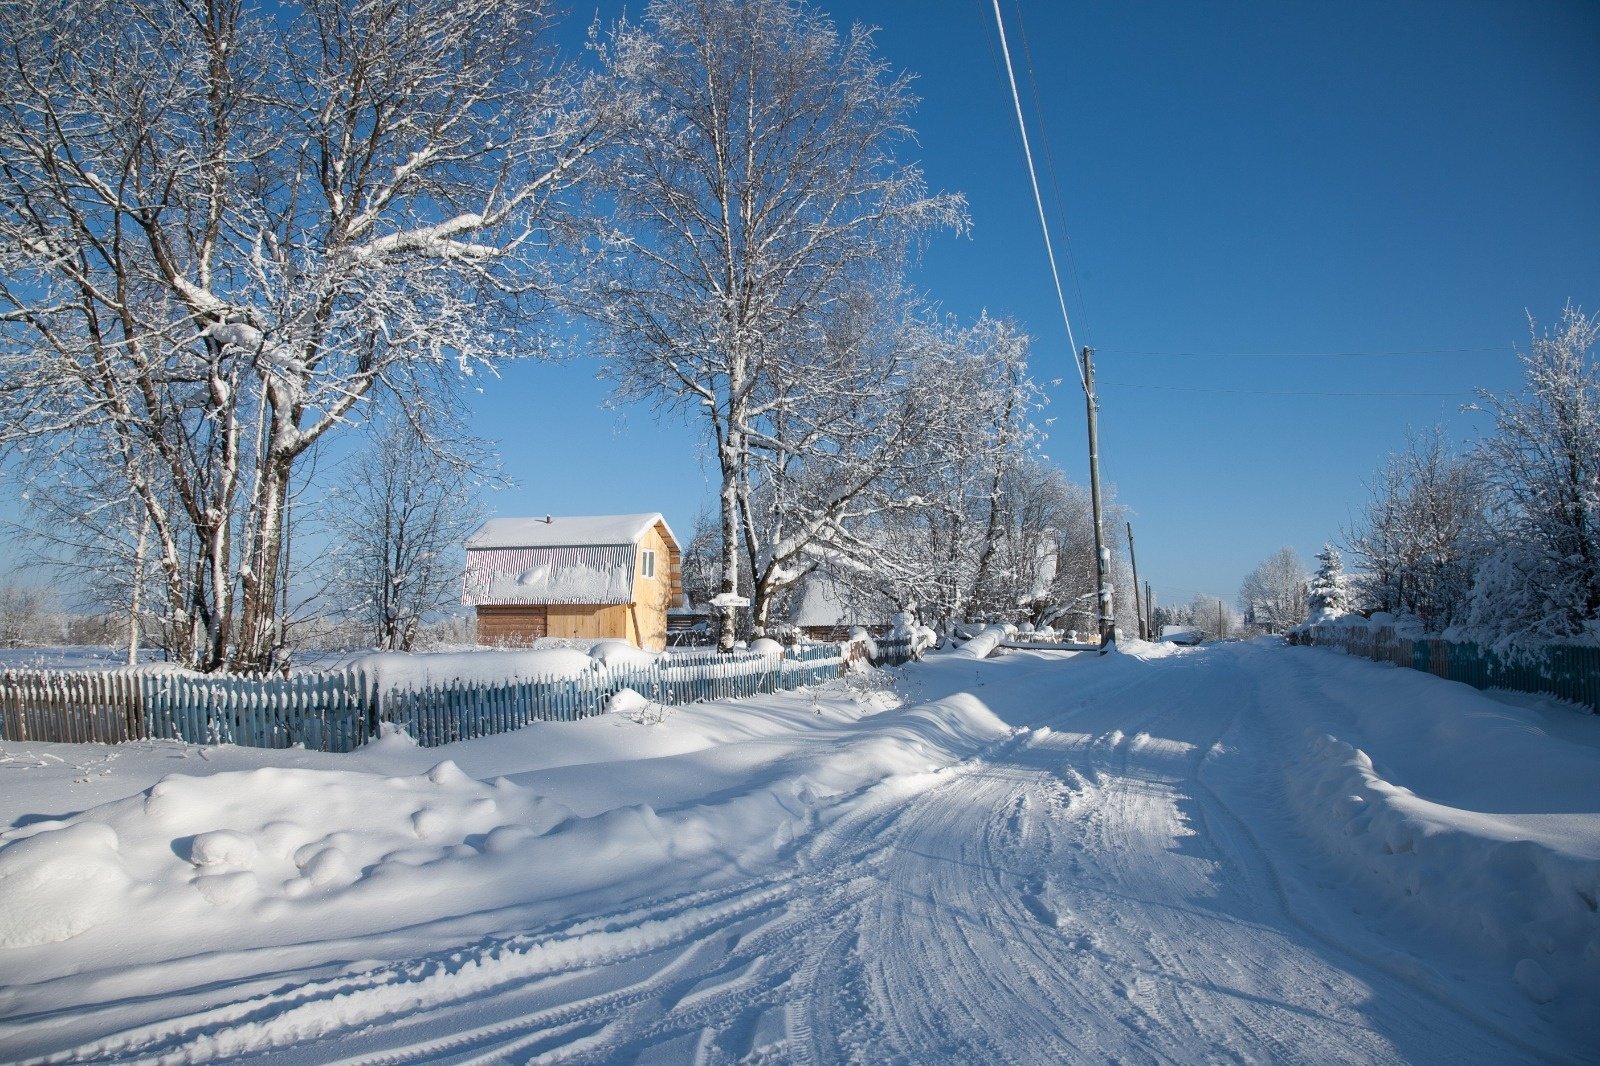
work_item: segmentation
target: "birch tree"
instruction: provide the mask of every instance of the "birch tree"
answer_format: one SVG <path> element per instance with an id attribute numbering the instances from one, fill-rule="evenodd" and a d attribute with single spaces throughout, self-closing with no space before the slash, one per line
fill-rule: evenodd
<path id="1" fill-rule="evenodd" d="M 267 669 L 279 650 L 287 503 L 296 471 L 381 386 L 405 397 L 515 350 L 551 284 L 543 251 L 562 228 L 561 198 L 595 144 L 596 120 L 536 42 L 547 17 L 542 0 L 306 0 L 257 11 L 236 0 L 3 0 L 0 4 L 0 397 L 20 415 L 0 429 L 0 442 L 35 444 L 68 436 L 106 470 L 127 472 L 127 492 L 144 512 L 172 618 L 180 622 L 179 657 L 205 668 Z"/>
<path id="2" fill-rule="evenodd" d="M 906 75 L 896 76 L 874 52 L 870 31 L 858 26 L 841 36 L 824 14 L 796 0 L 654 0 L 638 25 L 622 22 L 598 48 L 618 98 L 635 105 L 621 111 L 616 150 L 599 170 L 616 215 L 604 238 L 607 266 L 586 291 L 588 309 L 604 333 L 620 395 L 704 416 L 718 465 L 723 592 L 735 593 L 748 516 L 740 500 L 752 498 L 752 437 L 793 398 L 786 384 L 806 381 L 818 319 L 844 294 L 891 278 L 911 243 L 936 227 L 965 225 L 964 201 L 953 195 L 928 196 L 919 170 L 896 159 L 912 132 L 906 123 L 914 104 Z M 730 612 L 722 622 L 718 644 L 730 650 L 736 633 Z"/>

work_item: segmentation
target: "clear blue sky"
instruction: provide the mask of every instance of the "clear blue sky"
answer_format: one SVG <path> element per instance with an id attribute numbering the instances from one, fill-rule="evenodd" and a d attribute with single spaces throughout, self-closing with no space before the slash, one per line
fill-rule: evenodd
<path id="1" fill-rule="evenodd" d="M 1600 3 L 1395 1 L 1324 4 L 1002 0 L 1058 248 L 1069 238 L 1078 281 L 1067 293 L 1079 341 L 1098 348 L 1103 474 L 1133 513 L 1141 574 L 1163 602 L 1186 601 L 1198 590 L 1233 601 L 1244 573 L 1285 543 L 1309 557 L 1359 512 L 1372 471 L 1414 429 L 1442 423 L 1461 441 L 1488 429 L 1484 415 L 1460 412 L 1476 388 L 1515 389 L 1529 312 L 1549 323 L 1567 300 L 1600 310 Z M 965 191 L 975 223 L 970 238 L 942 238 L 925 256 L 920 283 L 955 314 L 1010 314 L 1035 336 L 1035 375 L 1056 378 L 1049 453 L 1075 481 L 1087 481 L 1082 402 L 1048 272 L 989 0 L 838 0 L 820 5 L 839 21 L 878 25 L 879 51 L 896 67 L 918 74 L 920 161 L 933 188 Z M 702 461 L 701 431 L 639 411 L 599 412 L 605 393 L 590 362 L 516 366 L 481 397 L 481 426 L 503 442 L 507 469 L 522 486 L 495 499 L 500 513 L 662 510 L 683 537 L 714 490 Z M 1314 357 L 1305 353 L 1384 353 L 1487 348 L 1425 355 Z M 1027 80 L 1023 34 L 1037 87 L 1038 113 Z M 571 17 L 581 27 L 596 9 L 580 4 Z"/>

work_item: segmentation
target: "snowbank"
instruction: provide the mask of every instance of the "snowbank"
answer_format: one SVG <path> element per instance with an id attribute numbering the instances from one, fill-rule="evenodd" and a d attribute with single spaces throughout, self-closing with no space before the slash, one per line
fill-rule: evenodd
<path id="1" fill-rule="evenodd" d="M 566 648 L 418 653 L 391 652 L 371 654 L 355 659 L 350 666 L 365 672 L 368 678 L 385 690 L 414 690 L 455 680 L 488 684 L 522 680 L 575 677 L 594 669 L 599 661 L 584 651 Z"/>
<path id="2" fill-rule="evenodd" d="M 1286 834 L 1276 846 L 1302 850 L 1322 881 L 1339 886 L 1341 897 L 1362 900 L 1360 912 L 1397 942 L 1427 945 L 1432 955 L 1478 971 L 1550 1009 L 1581 1017 L 1600 974 L 1600 750 L 1553 737 L 1532 710 L 1506 705 L 1463 684 L 1446 682 L 1427 674 L 1313 650 L 1293 651 L 1258 642 L 1240 654 L 1288 657 L 1272 697 L 1274 712 L 1256 727 L 1278 738 L 1262 750 L 1259 738 L 1236 733 L 1214 751 L 1208 776 L 1227 788 L 1226 750 L 1237 744 L 1276 766 L 1270 795 L 1240 794 L 1235 807 L 1240 818 L 1277 833 L 1253 808 L 1281 807 Z M 1326 912 L 1296 894 L 1306 924 L 1325 930 L 1350 922 L 1348 914 Z M 1379 961 L 1411 971 L 1408 958 L 1385 948 Z"/>
<path id="3" fill-rule="evenodd" d="M 966 644 L 951 653 L 952 658 L 984 659 L 993 654 L 1003 642 L 1015 635 L 1016 630 L 1014 626 L 1009 624 L 991 624 L 976 633 Z"/>
<path id="4" fill-rule="evenodd" d="M 1406 788 L 1383 779 L 1365 752 L 1326 734 L 1313 739 L 1286 773 L 1298 781 L 1287 793 L 1299 825 L 1324 853 L 1381 894 L 1392 908 L 1405 908 L 1412 920 L 1452 940 L 1500 957 L 1513 980 L 1537 1003 L 1549 1002 L 1562 993 L 1585 996 L 1600 967 L 1600 860 L 1527 837 L 1526 829 L 1493 815 L 1428 801 Z"/>
<path id="5" fill-rule="evenodd" d="M 626 719 L 524 731 L 558 737 L 588 734 L 603 752 L 614 736 L 645 735 L 641 762 L 593 763 L 511 779 L 476 780 L 448 759 L 421 773 L 394 773 L 391 767 L 428 756 L 400 737 L 388 736 L 345 762 L 316 757 L 341 769 L 280 767 L 166 776 L 140 794 L 0 832 L 0 948 L 7 971 L 38 980 L 106 965 L 160 965 L 199 951 L 322 950 L 339 959 L 352 938 L 384 936 L 513 907 L 539 921 L 557 921 L 577 895 L 594 909 L 660 893 L 666 886 L 722 884 L 778 859 L 796 840 L 838 814 L 845 799 L 881 788 L 903 791 L 1010 734 L 979 701 L 963 697 L 865 716 L 850 688 L 837 683 L 826 692 L 682 710 L 683 732 L 694 734 L 702 716 L 726 742 L 672 755 L 674 738 Z M 631 692 L 613 697 L 613 709 L 648 715 L 649 702 Z M 538 750 L 538 737 L 493 738 L 497 746 Z M 249 759 L 312 758 L 315 753 L 243 752 Z M 550 794 L 550 788 L 582 804 L 578 810 Z"/>

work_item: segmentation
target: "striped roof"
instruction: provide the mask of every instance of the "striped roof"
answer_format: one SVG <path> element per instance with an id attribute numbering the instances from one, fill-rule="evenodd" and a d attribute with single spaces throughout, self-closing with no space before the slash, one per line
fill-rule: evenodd
<path id="1" fill-rule="evenodd" d="M 467 562 L 462 602 L 476 607 L 545 604 L 584 605 L 612 605 L 632 603 L 638 543 L 648 530 L 659 525 L 675 561 L 678 543 L 660 513 L 601 516 L 508 517 L 488 520 L 466 540 Z M 674 595 L 677 591 L 675 566 L 662 558 L 659 573 L 671 576 Z"/>
<path id="2" fill-rule="evenodd" d="M 464 603 L 481 606 L 536 604 L 628 604 L 632 600 L 636 550 L 632 544 L 533 548 L 494 548 L 468 549 Z"/>

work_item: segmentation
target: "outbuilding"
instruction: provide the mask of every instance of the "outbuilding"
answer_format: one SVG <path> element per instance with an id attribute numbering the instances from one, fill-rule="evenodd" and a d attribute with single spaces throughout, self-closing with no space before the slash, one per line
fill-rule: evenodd
<path id="1" fill-rule="evenodd" d="M 680 546 L 660 512 L 629 515 L 513 517 L 490 519 L 467 539 L 463 602 L 476 609 L 478 643 L 487 645 L 528 646 L 543 637 L 578 639 L 623 639 L 643 648 L 660 651 L 666 646 L 667 610 L 681 600 Z"/>
<path id="2" fill-rule="evenodd" d="M 814 570 L 804 578 L 793 596 L 791 623 L 807 638 L 822 641 L 840 641 L 846 639 L 852 629 L 859 627 L 880 636 L 889 631 L 898 608 L 882 596 L 861 593 L 850 588 L 825 571 Z"/>

